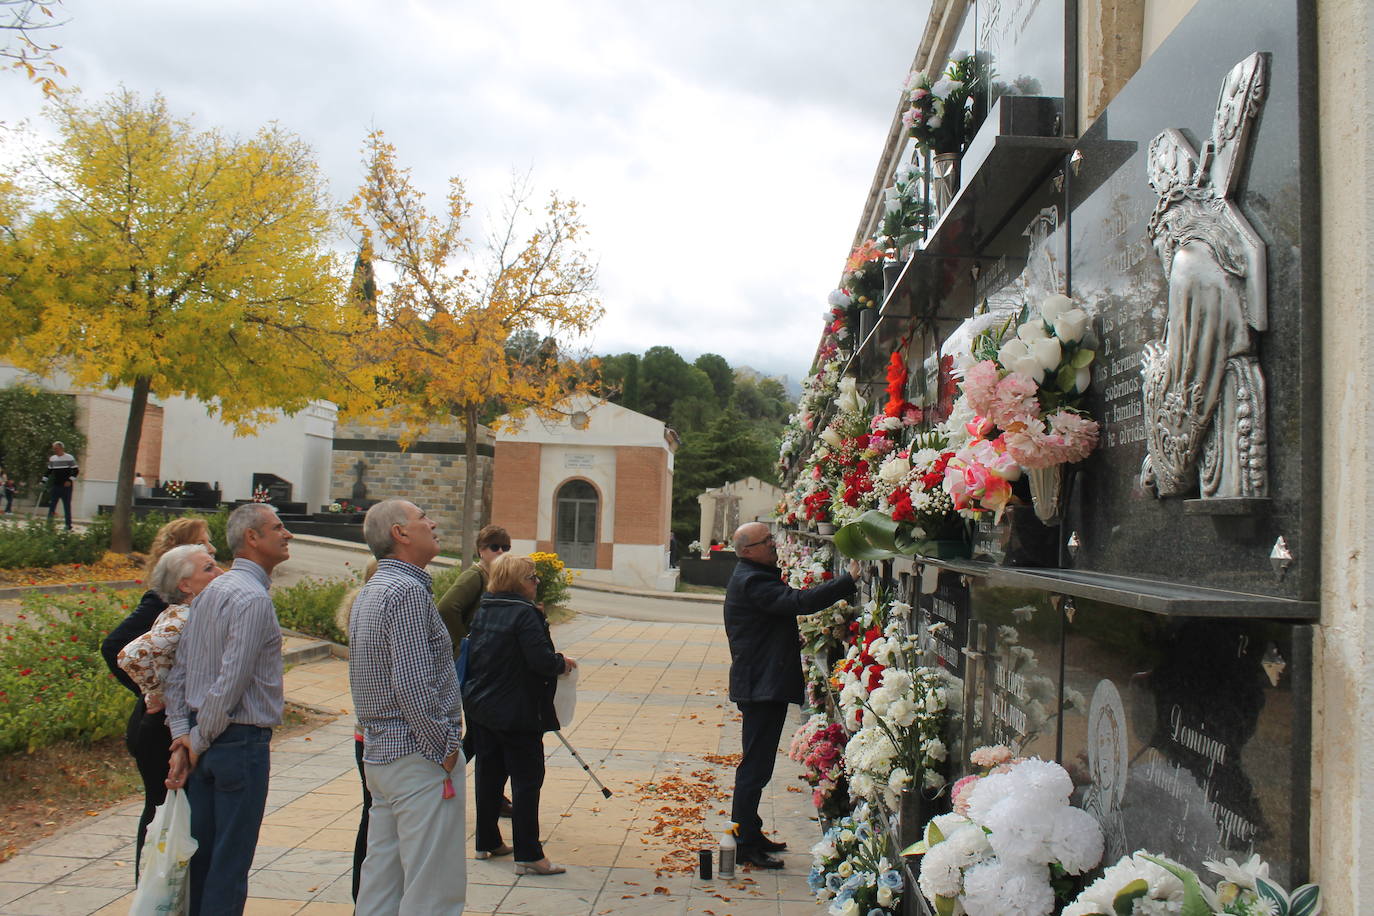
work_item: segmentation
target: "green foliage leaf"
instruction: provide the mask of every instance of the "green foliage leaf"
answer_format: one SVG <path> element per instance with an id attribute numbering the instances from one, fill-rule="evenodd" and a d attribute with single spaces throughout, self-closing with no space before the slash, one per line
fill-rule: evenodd
<path id="1" fill-rule="evenodd" d="M 1256 892 L 1260 898 L 1272 901 L 1276 906 L 1276 916 L 1290 916 L 1290 900 L 1288 894 L 1278 885 L 1264 877 L 1256 877 Z"/>
<path id="2" fill-rule="evenodd" d="M 916 555 L 918 544 L 906 532 L 906 526 L 878 510 L 869 510 L 857 519 L 841 527 L 834 536 L 834 546 L 846 557 L 863 560 L 877 560 Z"/>
<path id="3" fill-rule="evenodd" d="M 1163 868 L 1178 877 L 1184 886 L 1184 898 L 1179 916 L 1212 916 L 1213 912 L 1203 893 L 1199 879 L 1193 871 L 1169 860 L 1158 857 L 1146 855 L 1143 858 Z"/>
<path id="4" fill-rule="evenodd" d="M 1056 386 L 1061 390 L 1066 392 L 1074 390 L 1076 376 L 1076 370 L 1070 365 L 1063 365 L 1058 371 L 1056 377 Z"/>
<path id="5" fill-rule="evenodd" d="M 935 901 L 935 911 L 938 916 L 953 916 L 955 910 L 956 898 L 946 897 L 937 895 Z"/>
<path id="6" fill-rule="evenodd" d="M 1294 890 L 1290 896 L 1290 916 L 1319 916 L 1322 910 L 1321 894 L 1319 886 L 1314 884 L 1304 884 Z"/>
<path id="7" fill-rule="evenodd" d="M 1131 916 L 1135 900 L 1145 896 L 1148 892 L 1148 883 L 1143 879 L 1136 879 L 1123 887 L 1113 900 L 1113 908 L 1116 916 Z"/>
<path id="8" fill-rule="evenodd" d="M 1084 348 L 1078 350 L 1072 357 L 1070 364 L 1074 369 L 1080 369 L 1088 366 L 1092 363 L 1095 356 L 1095 351 Z"/>

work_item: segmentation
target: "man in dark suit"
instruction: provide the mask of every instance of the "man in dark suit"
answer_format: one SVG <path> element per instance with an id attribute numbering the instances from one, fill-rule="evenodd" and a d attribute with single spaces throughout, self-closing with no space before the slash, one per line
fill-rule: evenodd
<path id="1" fill-rule="evenodd" d="M 783 861 L 769 854 L 786 848 L 786 844 L 765 838 L 758 809 L 764 787 L 770 782 L 789 703 L 803 703 L 804 683 L 800 655 L 800 639 L 797 617 L 815 613 L 855 593 L 859 566 L 851 560 L 847 572 L 826 583 L 806 590 L 791 589 L 781 578 L 774 539 L 767 525 L 755 521 L 741 526 L 734 534 L 733 545 L 739 560 L 727 586 L 723 617 L 732 657 L 728 696 L 742 712 L 742 759 L 737 769 L 731 818 L 738 826 L 738 859 L 765 868 L 782 868 Z"/>

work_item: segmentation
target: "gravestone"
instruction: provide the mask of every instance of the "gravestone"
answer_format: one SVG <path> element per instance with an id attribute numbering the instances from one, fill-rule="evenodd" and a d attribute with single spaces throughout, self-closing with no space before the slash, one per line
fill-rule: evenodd
<path id="1" fill-rule="evenodd" d="M 1064 643 L 1064 694 L 1087 699 L 1086 715 L 1065 715 L 1062 761 L 1076 779 L 1075 803 L 1097 817 L 1105 833 L 1107 863 L 1141 848 L 1165 854 L 1202 873 L 1204 860 L 1239 860 L 1259 852 L 1280 884 L 1289 885 L 1307 874 L 1308 762 L 1310 751 L 1310 626 L 1274 622 L 1167 617 L 1079 599 L 1073 603 Z"/>

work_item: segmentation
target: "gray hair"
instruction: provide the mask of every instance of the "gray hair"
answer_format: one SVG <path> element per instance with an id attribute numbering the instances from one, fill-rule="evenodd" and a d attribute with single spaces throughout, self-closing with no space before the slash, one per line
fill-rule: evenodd
<path id="1" fill-rule="evenodd" d="M 400 498 L 391 498 L 373 505 L 366 514 L 363 524 L 363 533 L 365 541 L 375 557 L 381 559 L 391 557 L 394 551 L 395 543 L 391 528 L 396 525 L 404 526 L 409 521 L 405 507 L 413 504 L 408 500 Z"/>
<path id="2" fill-rule="evenodd" d="M 150 577 L 149 585 L 161 598 L 171 604 L 184 603 L 190 598 L 180 590 L 180 582 L 195 572 L 198 555 L 209 554 L 202 544 L 186 544 L 172 548 L 159 559 Z"/>
<path id="3" fill-rule="evenodd" d="M 226 540 L 231 553 L 237 555 L 244 546 L 248 529 L 257 530 L 271 517 L 276 518 L 276 508 L 264 503 L 247 503 L 240 506 L 229 515 L 226 525 Z"/>

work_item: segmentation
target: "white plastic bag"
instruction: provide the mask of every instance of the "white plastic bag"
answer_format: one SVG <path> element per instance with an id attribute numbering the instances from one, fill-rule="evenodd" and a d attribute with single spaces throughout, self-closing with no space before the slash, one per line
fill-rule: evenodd
<path id="1" fill-rule="evenodd" d="M 580 669 L 574 667 L 571 671 L 557 678 L 554 700 L 554 706 L 560 729 L 569 728 L 572 724 L 575 713 L 576 703 L 576 686 Z"/>
<path id="2" fill-rule="evenodd" d="M 140 866 L 138 886 L 130 908 L 130 916 L 154 916 L 158 914 L 185 914 L 188 908 L 189 861 L 199 845 L 191 834 L 189 802 L 183 790 L 170 790 L 164 804 L 158 807 L 148 828 Z"/>

